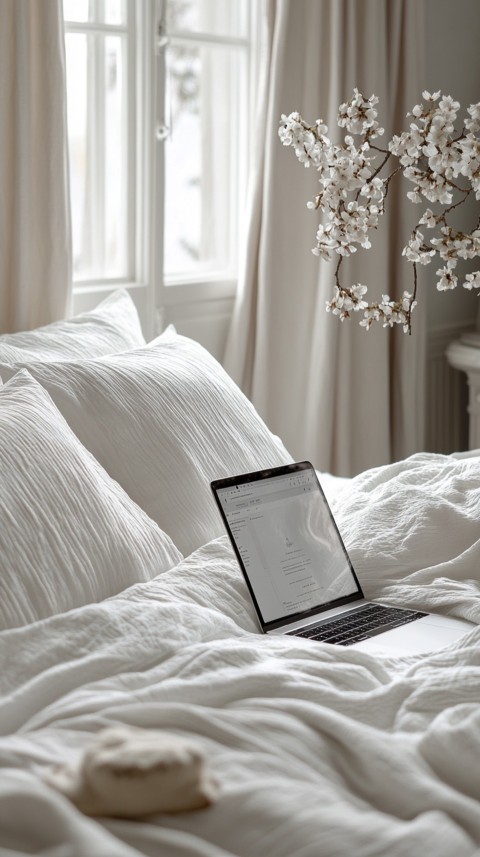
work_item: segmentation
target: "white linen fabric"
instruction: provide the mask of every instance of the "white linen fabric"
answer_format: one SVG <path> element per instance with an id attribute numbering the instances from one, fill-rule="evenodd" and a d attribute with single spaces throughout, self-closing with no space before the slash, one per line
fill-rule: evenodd
<path id="1" fill-rule="evenodd" d="M 386 131 L 385 140 L 405 127 L 405 115 L 420 100 L 425 84 L 424 63 L 426 42 L 424 16 L 426 4 L 412 0 L 268 0 L 269 56 L 260 121 L 247 248 L 223 364 L 273 431 L 277 432 L 295 457 L 309 458 L 317 468 L 346 477 L 424 449 L 424 320 L 420 304 L 416 310 L 412 337 L 373 327 L 367 335 L 354 318 L 343 324 L 325 312 L 325 301 L 333 296 L 336 263 L 326 263 L 311 254 L 319 219 L 306 208 L 307 201 L 316 198 L 316 173 L 302 169 L 292 151 L 282 147 L 277 134 L 281 115 L 298 109 L 307 121 L 324 120 L 336 142 L 338 107 L 358 89 L 368 97 L 373 93 L 380 99 L 379 119 Z M 412 291 L 412 272 L 401 253 L 418 215 L 398 183 L 391 183 L 387 209 L 369 252 L 360 251 L 342 263 L 342 283 L 367 283 L 372 301 L 386 292 L 398 299 L 406 288 Z"/>
<path id="2" fill-rule="evenodd" d="M 35 328 L 65 316 L 69 311 L 72 259 L 68 161 L 65 53 L 63 22 L 63 5 L 61 0 L 0 0 L 0 195 L 1 201 L 0 236 L 0 333 Z"/>
<path id="3" fill-rule="evenodd" d="M 95 309 L 79 314 L 68 319 L 55 322 L 33 330 L 0 336 L 0 362 L 11 363 L 22 361 L 53 361 L 74 359 L 91 358 L 136 347 L 145 343 L 137 310 L 127 290 L 119 289 L 103 300 Z"/>
<path id="4" fill-rule="evenodd" d="M 196 342 L 167 329 L 161 336 L 143 348 L 88 361 L 56 363 L 22 363 L 47 390 L 74 432 L 107 471 L 127 492 L 171 537 L 185 555 L 225 531 L 210 491 L 209 482 L 213 479 L 281 464 L 292 460 L 280 441 L 271 434 L 250 403 L 214 358 Z M 0 363 L 0 376 L 5 380 L 12 376 L 14 368 Z"/>
<path id="5" fill-rule="evenodd" d="M 0 389 L 0 630 L 18 626 L 91 602 L 98 601 L 127 587 L 137 581 L 145 581 L 178 563 L 182 556 L 169 538 L 125 493 L 108 475 L 76 438 L 46 392 L 26 371 L 22 371 Z"/>
<path id="6" fill-rule="evenodd" d="M 412 607 L 426 602 L 433 611 L 454 613 L 461 603 L 463 617 L 478 622 L 478 606 L 474 600 L 467 606 L 464 596 L 478 580 L 478 558 L 480 554 L 480 456 L 456 457 L 419 453 L 406 460 L 359 474 L 347 487 L 343 486 L 333 506 L 356 569 L 369 597 L 378 597 L 380 591 L 384 600 L 393 600 Z M 353 506 L 362 518 L 362 528 L 352 513 Z"/>
<path id="7" fill-rule="evenodd" d="M 247 589 L 225 536 L 199 549 L 174 569 L 109 599 L 0 636 L 0 766 L 0 847 L 14 844 L 18 857 L 34 852 L 123 857 L 158 854 L 180 857 L 293 857 L 342 857 L 346 854 L 453 857 L 478 857 L 480 846 L 479 759 L 480 629 L 475 628 L 461 641 L 436 654 L 394 659 L 295 638 L 269 638 L 259 634 Z M 454 463 L 439 456 L 409 459 L 399 470 L 384 469 L 342 488 L 335 511 L 362 580 L 372 594 L 383 594 L 385 578 L 391 598 L 401 599 L 424 572 L 419 605 L 480 621 L 480 543 L 478 539 L 480 458 Z M 133 823 L 85 818 L 44 782 L 52 764 L 76 764 L 97 731 L 122 723 L 162 731 L 199 742 L 219 787 L 218 801 L 206 810 L 174 816 L 158 815 Z M 445 528 L 456 533 L 442 570 L 439 561 L 446 544 L 435 540 Z M 410 527 L 401 540 L 390 515 L 396 509 Z M 407 512 L 412 496 L 423 496 L 421 517 Z M 382 545 L 379 555 L 368 549 L 368 560 L 361 564 L 362 542 Z"/>

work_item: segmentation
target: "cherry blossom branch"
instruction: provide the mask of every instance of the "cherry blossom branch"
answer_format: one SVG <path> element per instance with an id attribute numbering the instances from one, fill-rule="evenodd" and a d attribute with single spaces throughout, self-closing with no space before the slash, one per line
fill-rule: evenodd
<path id="1" fill-rule="evenodd" d="M 279 134 L 284 145 L 293 147 L 299 161 L 306 167 L 313 166 L 319 174 L 320 191 L 308 207 L 321 212 L 322 220 L 318 226 L 314 254 L 328 261 L 339 255 L 335 273 L 334 294 L 326 308 L 343 321 L 357 311 L 363 314 L 360 324 L 368 330 L 374 321 L 381 321 L 386 328 L 401 323 L 405 332 L 411 333 L 412 314 L 417 298 L 417 264 L 428 265 L 437 254 L 445 265 L 437 271 L 439 291 L 456 287 L 458 280 L 454 270 L 459 259 L 472 259 L 480 255 L 480 218 L 471 233 L 458 232 L 449 226 L 447 218 L 474 192 L 476 199 L 480 199 L 480 103 L 470 106 L 460 134 L 453 136 L 459 104 L 449 96 L 441 97 L 441 93 L 422 93 L 427 105 L 416 105 L 409 115 L 413 119 L 408 130 L 392 138 L 386 150 L 372 142 L 385 133 L 377 121 L 377 97 L 366 99 L 356 88 L 351 100 L 340 106 L 337 123 L 348 132 L 342 145 L 333 144 L 328 135 L 328 128 L 321 119 L 309 126 L 298 113 L 282 116 Z M 370 249 L 370 232 L 377 229 L 392 179 L 400 172 L 415 187 L 406 194 L 412 202 L 418 204 L 426 200 L 443 208 L 438 214 L 427 208 L 419 219 L 402 253 L 413 266 L 413 292 L 405 291 L 399 301 L 382 294 L 381 301 L 367 302 L 367 286 L 358 283 L 348 287 L 341 286 L 340 270 L 343 259 L 354 254 L 359 246 Z M 480 289 L 480 271 L 466 275 L 463 287 Z M 398 164 L 385 178 L 381 176 L 392 155 L 397 158 Z M 420 226 L 434 231 L 430 243 L 426 241 Z M 461 175 L 471 186 L 465 189 L 455 181 Z M 378 154 L 385 155 L 378 165 L 373 164 Z M 453 201 L 454 192 L 462 195 L 458 201 Z"/>

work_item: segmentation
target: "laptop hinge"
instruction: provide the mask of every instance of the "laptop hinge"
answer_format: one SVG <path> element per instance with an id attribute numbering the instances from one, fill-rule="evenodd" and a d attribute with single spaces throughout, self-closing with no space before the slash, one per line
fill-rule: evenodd
<path id="1" fill-rule="evenodd" d="M 282 627 L 265 632 L 270 635 L 283 635 L 294 631 L 307 629 L 333 617 L 338 616 L 345 612 L 352 611 L 369 603 L 366 599 L 362 598 L 343 605 L 323 612 L 314 616 L 310 616 L 308 621 L 302 620 L 298 620 L 287 625 L 282 625 Z"/>

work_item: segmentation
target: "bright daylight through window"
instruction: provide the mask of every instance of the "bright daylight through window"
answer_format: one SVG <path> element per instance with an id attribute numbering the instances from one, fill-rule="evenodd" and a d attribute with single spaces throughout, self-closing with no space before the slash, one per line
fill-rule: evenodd
<path id="1" fill-rule="evenodd" d="M 252 0 L 64 0 L 74 265 L 74 281 L 80 285 L 148 281 L 156 289 L 182 284 L 229 283 L 235 282 L 241 221 L 244 210 L 248 163 L 249 118 L 252 112 Z"/>

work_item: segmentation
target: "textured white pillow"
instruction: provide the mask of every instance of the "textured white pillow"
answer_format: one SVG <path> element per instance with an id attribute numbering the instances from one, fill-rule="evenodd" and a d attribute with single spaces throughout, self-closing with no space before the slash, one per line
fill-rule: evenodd
<path id="1" fill-rule="evenodd" d="M 290 462 L 291 458 L 279 440 L 272 435 L 251 404 L 216 360 L 199 344 L 168 329 L 164 334 L 143 348 L 79 363 L 36 364 L 28 367 L 40 383 L 47 389 L 74 432 L 108 472 L 127 492 L 172 538 L 184 555 L 225 532 L 208 485 L 212 479 Z M 11 376 L 12 369 L 0 364 L 0 375 L 5 380 Z"/>
<path id="2" fill-rule="evenodd" d="M 0 362 L 13 363 L 23 361 L 54 361 L 95 357 L 136 347 L 145 344 L 136 307 L 126 290 L 117 290 L 104 300 L 93 310 L 85 312 L 66 320 L 58 321 L 34 330 L 0 336 Z"/>
<path id="3" fill-rule="evenodd" d="M 136 582 L 148 580 L 178 563 L 182 557 L 169 538 L 126 494 L 108 475 L 74 435 L 44 389 L 26 372 L 22 371 L 0 389 L 0 630 L 17 626 L 113 595 Z"/>

